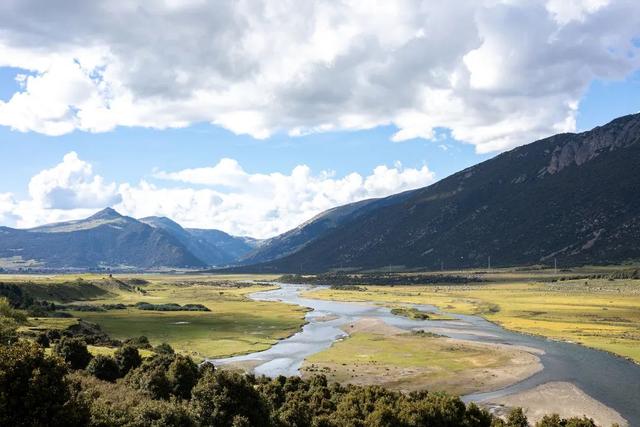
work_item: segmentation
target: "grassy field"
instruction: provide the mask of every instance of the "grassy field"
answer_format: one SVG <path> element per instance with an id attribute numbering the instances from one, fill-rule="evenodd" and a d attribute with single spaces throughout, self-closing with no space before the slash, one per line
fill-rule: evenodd
<path id="1" fill-rule="evenodd" d="M 212 311 L 174 312 L 148 311 L 130 307 L 124 310 L 114 310 L 90 312 L 67 310 L 72 316 L 99 324 L 112 338 L 123 339 L 145 335 L 154 346 L 165 341 L 178 350 L 200 359 L 207 357 L 221 357 L 266 349 L 278 340 L 295 333 L 304 323 L 305 310 L 299 307 L 275 302 L 254 302 L 245 297 L 248 293 L 270 289 L 271 285 L 250 284 L 242 283 L 259 277 L 253 276 L 175 276 L 149 275 L 139 276 L 149 283 L 133 286 L 126 283 L 132 276 L 110 278 L 84 275 L 80 281 L 74 276 L 42 276 L 12 277 L 10 281 L 4 276 L 1 281 L 24 282 L 25 289 L 49 300 L 86 305 L 117 304 L 134 304 L 142 301 L 152 303 L 202 304 Z M 30 318 L 30 328 L 62 329 L 77 321 L 73 319 Z M 274 277 L 260 275 L 259 280 L 268 280 Z"/>
<path id="2" fill-rule="evenodd" d="M 355 329 L 346 328 L 350 335 L 346 339 L 336 342 L 331 348 L 308 357 L 303 366 L 303 374 L 308 375 L 320 372 L 332 380 L 343 383 L 366 384 L 377 384 L 393 389 L 407 391 L 423 389 L 440 390 L 461 394 L 501 387 L 529 375 L 538 368 L 537 358 L 527 353 L 511 348 L 478 344 L 425 334 L 407 333 L 366 318 L 359 323 L 371 323 L 363 328 L 355 324 Z"/>
<path id="3" fill-rule="evenodd" d="M 552 273 L 518 272 L 495 272 L 484 277 L 491 281 L 485 284 L 450 286 L 370 286 L 364 291 L 319 290 L 307 293 L 308 297 L 352 301 L 371 301 L 387 305 L 402 303 L 433 304 L 446 311 L 467 314 L 479 314 L 512 330 L 580 343 L 584 345 L 612 352 L 640 362 L 640 280 L 581 279 L 546 282 L 540 280 L 551 278 Z"/>

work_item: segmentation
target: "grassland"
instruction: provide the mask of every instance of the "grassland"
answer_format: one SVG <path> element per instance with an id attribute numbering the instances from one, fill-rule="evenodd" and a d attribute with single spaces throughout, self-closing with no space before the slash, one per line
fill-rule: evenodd
<path id="1" fill-rule="evenodd" d="M 540 368 L 537 357 L 521 350 L 494 345 L 485 345 L 424 334 L 413 334 L 387 326 L 379 320 L 364 319 L 345 329 L 350 334 L 348 338 L 335 343 L 332 347 L 308 358 L 303 367 L 304 376 L 320 372 L 325 374 L 332 380 L 340 382 L 365 385 L 376 384 L 393 389 L 407 391 L 423 389 L 442 390 L 457 394 L 464 394 L 479 391 L 500 388 L 527 377 Z"/>
<path id="2" fill-rule="evenodd" d="M 266 349 L 277 341 L 294 333 L 303 325 L 305 310 L 300 307 L 274 302 L 255 302 L 245 297 L 248 293 L 270 289 L 271 285 L 245 283 L 256 276 L 140 276 L 148 283 L 134 286 L 125 284 L 132 276 L 107 278 L 103 276 L 85 276 L 80 281 L 75 277 L 61 276 L 43 277 L 10 277 L 12 283 L 22 283 L 31 292 L 35 290 L 39 298 L 68 303 L 72 301 L 83 305 L 122 304 L 130 305 L 142 301 L 153 303 L 204 304 L 211 312 L 166 312 L 139 310 L 133 307 L 122 310 L 112 310 L 91 312 L 66 310 L 74 316 L 97 324 L 114 339 L 123 339 L 144 335 L 155 345 L 165 342 L 182 352 L 200 359 L 207 357 L 222 357 Z M 78 320 L 51 318 L 30 318 L 30 328 L 63 329 Z M 260 276 L 260 280 L 267 280 L 273 277 Z"/>
<path id="3" fill-rule="evenodd" d="M 480 315 L 509 329 L 577 343 L 615 353 L 640 363 L 640 280 L 577 279 L 571 280 L 549 281 L 559 276 L 549 272 L 523 272 L 503 271 L 484 275 L 489 283 L 469 285 L 443 286 L 434 285 L 424 286 L 366 286 L 366 290 L 355 292 L 325 289 L 309 292 L 306 296 L 316 298 L 353 301 L 370 301 L 391 306 L 400 303 L 432 304 L 447 312 Z"/>

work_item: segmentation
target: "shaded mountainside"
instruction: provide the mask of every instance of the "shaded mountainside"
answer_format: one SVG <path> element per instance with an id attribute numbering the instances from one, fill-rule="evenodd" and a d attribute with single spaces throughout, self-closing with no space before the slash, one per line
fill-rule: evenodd
<path id="1" fill-rule="evenodd" d="M 164 231 L 178 240 L 182 244 L 195 256 L 207 265 L 225 265 L 235 260 L 236 258 L 208 241 L 194 235 L 189 231 L 183 228 L 175 222 L 165 217 L 147 217 L 140 219 L 140 221 L 153 227 Z"/>
<path id="2" fill-rule="evenodd" d="M 32 261 L 32 267 L 57 269 L 62 268 L 83 268 L 88 269 L 106 267 L 129 267 L 147 269 L 162 267 L 202 267 L 206 264 L 189 251 L 178 239 L 160 229 L 155 228 L 129 217 L 122 216 L 112 209 L 108 208 L 84 220 L 66 222 L 25 230 L 0 227 L 0 259 L 11 260 Z"/>
<path id="3" fill-rule="evenodd" d="M 219 230 L 211 229 L 198 229 L 190 228 L 185 230 L 193 237 L 204 244 L 215 248 L 225 255 L 225 263 L 233 262 L 246 255 L 260 245 L 262 241 L 254 238 L 241 236 L 233 236 Z"/>
<path id="4" fill-rule="evenodd" d="M 486 266 L 489 255 L 494 266 L 546 263 L 564 265 L 617 263 L 640 258 L 640 114 L 619 118 L 604 126 L 579 134 L 560 134 L 520 147 L 462 171 L 427 187 L 387 198 L 325 230 L 298 250 L 280 259 L 247 267 L 251 271 L 315 272 L 344 268 L 379 268 L 387 266 L 435 269 Z"/>
<path id="5" fill-rule="evenodd" d="M 244 265 L 255 264 L 278 259 L 298 251 L 331 232 L 341 225 L 353 221 L 366 214 L 382 207 L 400 203 L 411 193 L 405 192 L 390 197 L 379 199 L 369 199 L 330 209 L 316 216 L 310 220 L 289 231 L 265 241 L 252 252 L 245 257 L 240 259 L 240 263 Z"/>

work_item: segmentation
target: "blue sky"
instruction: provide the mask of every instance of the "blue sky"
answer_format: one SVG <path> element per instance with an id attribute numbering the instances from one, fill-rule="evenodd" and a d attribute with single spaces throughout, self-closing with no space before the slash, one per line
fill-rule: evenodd
<path id="1" fill-rule="evenodd" d="M 81 19 L 66 21 L 78 11 L 50 9 L 34 17 L 67 26 L 66 33 L 34 33 L 22 19 L 29 13 L 29 2 L 4 7 L 0 26 L 0 224 L 27 227 L 50 221 L 79 218 L 109 204 L 132 216 L 167 215 L 184 224 L 264 237 L 280 233 L 332 206 L 424 186 L 503 151 L 561 131 L 584 131 L 619 116 L 640 111 L 639 13 L 633 2 L 546 2 L 534 3 L 472 2 L 423 8 L 411 1 L 386 6 L 384 10 L 312 2 L 297 15 L 280 14 L 279 4 L 265 0 L 264 8 L 244 9 L 231 1 L 225 11 L 205 2 L 183 0 L 146 8 L 146 19 L 168 19 L 178 35 L 164 38 L 150 30 L 126 33 L 142 19 L 136 11 L 88 5 Z M 202 40 L 197 44 L 182 34 L 195 29 Z M 452 36 L 446 22 L 464 29 Z M 315 22 L 310 32 L 299 23 Z M 262 14 L 271 9 L 268 21 Z"/>

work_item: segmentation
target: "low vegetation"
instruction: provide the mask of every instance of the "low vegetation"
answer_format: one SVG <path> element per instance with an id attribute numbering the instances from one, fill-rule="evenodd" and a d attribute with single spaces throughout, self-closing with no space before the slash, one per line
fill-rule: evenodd
<path id="1" fill-rule="evenodd" d="M 597 268 L 592 270 L 563 271 L 556 274 L 552 270 L 534 271 L 492 271 L 483 275 L 486 283 L 461 286 L 437 285 L 389 285 L 363 286 L 367 289 L 356 292 L 326 289 L 309 292 L 307 297 L 351 301 L 369 301 L 392 306 L 396 304 L 428 304 L 435 305 L 445 312 L 480 315 L 509 329 L 578 343 L 624 356 L 640 363 L 640 280 L 634 279 L 635 269 L 612 269 Z"/>
<path id="2" fill-rule="evenodd" d="M 22 340 L 9 345 L 0 345 L 0 419 L 0 425 L 27 426 L 41 425 L 56 426 L 198 426 L 225 427 L 230 426 L 285 427 L 328 426 L 392 426 L 407 427 L 431 425 L 446 427 L 462 426 L 485 427 L 499 426 L 522 427 L 529 425 L 522 410 L 513 410 L 505 422 L 473 404 L 465 405 L 459 398 L 445 394 L 422 391 L 406 394 L 390 391 L 380 387 L 343 386 L 328 382 L 324 376 L 315 376 L 307 380 L 281 377 L 272 379 L 216 370 L 209 364 L 198 366 L 188 357 L 166 351 L 124 369 L 117 359 L 106 356 L 93 357 L 86 369 L 76 369 L 58 357 L 46 355 L 42 348 L 33 342 Z M 554 416 L 545 418 L 543 427 L 575 426 L 595 426 L 592 420 L 584 419 L 564 420 Z"/>
<path id="3" fill-rule="evenodd" d="M 395 307 L 390 310 L 392 314 L 405 317 L 416 320 L 453 320 L 454 318 L 450 316 L 444 315 L 440 313 L 423 311 L 416 308 L 410 307 Z"/>
<path id="4" fill-rule="evenodd" d="M 227 356 L 266 349 L 278 340 L 295 333 L 304 323 L 305 310 L 300 307 L 273 302 L 254 302 L 246 298 L 246 294 L 271 289 L 273 285 L 264 285 L 248 282 L 252 277 L 181 276 L 167 281 L 167 276 L 147 276 L 143 278 L 129 278 L 94 276 L 87 275 L 79 278 L 34 276 L 8 278 L 0 288 L 0 295 L 10 296 L 12 301 L 29 316 L 28 322 L 21 325 L 20 332 L 33 337 L 52 329 L 71 331 L 77 329 L 98 328 L 109 340 L 99 338 L 99 333 L 88 334 L 91 346 L 102 348 L 101 352 L 131 337 L 145 336 L 153 346 L 166 342 L 179 351 L 200 360 Z"/>

